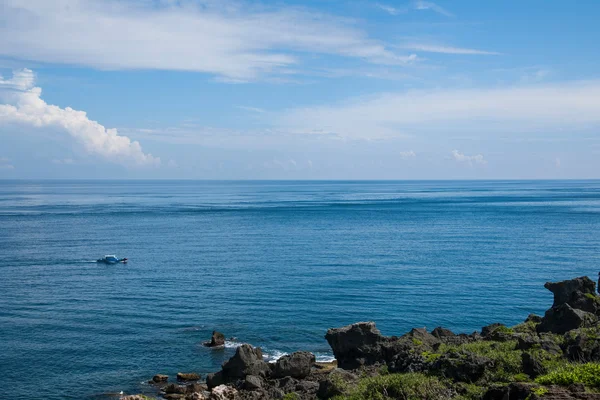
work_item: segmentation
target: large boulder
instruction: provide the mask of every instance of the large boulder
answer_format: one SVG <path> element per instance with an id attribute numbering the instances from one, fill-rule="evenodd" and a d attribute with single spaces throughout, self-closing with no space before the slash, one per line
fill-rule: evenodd
<path id="1" fill-rule="evenodd" d="M 596 295 L 596 284 L 590 279 L 584 276 L 570 280 L 555 282 L 548 282 L 543 286 L 554 294 L 554 299 L 553 308 L 566 304 L 573 308 L 593 313 L 598 314 L 600 310 L 600 306 L 599 299 Z"/>
<path id="2" fill-rule="evenodd" d="M 558 334 L 563 334 L 571 330 L 591 326 L 596 323 L 598 319 L 595 314 L 578 309 L 573 309 L 568 303 L 564 303 L 558 306 L 554 306 L 547 311 L 541 322 L 537 327 L 537 332 L 550 332 Z"/>
<path id="3" fill-rule="evenodd" d="M 278 378 L 289 376 L 301 379 L 309 375 L 316 360 L 314 355 L 309 352 L 302 351 L 283 356 L 277 360 L 273 368 L 273 377 Z"/>
<path id="4" fill-rule="evenodd" d="M 236 349 L 236 353 L 229 360 L 223 364 L 222 369 L 223 376 L 228 379 L 243 379 L 247 375 L 253 375 L 263 377 L 267 375 L 270 370 L 269 366 L 263 359 L 261 348 L 255 348 L 248 344 L 244 344 Z"/>
<path id="5" fill-rule="evenodd" d="M 363 365 L 367 365 L 382 361 L 383 346 L 386 341 L 386 339 L 376 327 L 374 322 L 360 322 L 345 327 L 329 329 L 326 334 L 325 337 L 331 347 L 335 357 L 338 361 L 338 367 L 346 369 L 354 369 Z"/>
<path id="6" fill-rule="evenodd" d="M 208 388 L 212 389 L 223 384 L 232 383 L 242 380 L 248 375 L 252 375 L 263 378 L 269 375 L 271 370 L 268 363 L 263 360 L 262 352 L 260 348 L 255 348 L 248 344 L 244 344 L 236 349 L 236 353 L 227 361 L 223 363 L 221 371 L 207 375 L 206 381 Z"/>

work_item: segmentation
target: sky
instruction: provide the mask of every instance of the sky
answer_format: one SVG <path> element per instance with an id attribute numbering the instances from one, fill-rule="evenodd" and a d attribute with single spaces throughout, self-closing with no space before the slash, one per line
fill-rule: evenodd
<path id="1" fill-rule="evenodd" d="M 600 37 L 600 1 L 508 0 L 365 1 L 361 0 L 263 1 L 217 0 L 0 0 L 0 179 L 600 179 Z"/>

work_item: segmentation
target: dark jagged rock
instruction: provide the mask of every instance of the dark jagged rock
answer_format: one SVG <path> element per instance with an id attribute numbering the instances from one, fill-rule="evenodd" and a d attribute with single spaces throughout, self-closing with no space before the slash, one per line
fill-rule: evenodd
<path id="1" fill-rule="evenodd" d="M 493 332 L 499 328 L 502 327 L 506 328 L 507 327 L 503 324 L 499 323 L 494 323 L 483 327 L 481 331 L 481 335 L 484 339 L 490 335 Z"/>
<path id="2" fill-rule="evenodd" d="M 208 389 L 207 388 L 205 385 L 197 383 L 191 383 L 193 384 L 188 384 L 186 387 L 186 393 L 190 394 L 193 393 L 199 393 L 204 391 Z"/>
<path id="3" fill-rule="evenodd" d="M 596 362 L 600 361 L 600 328 L 596 327 L 591 329 L 581 329 L 572 331 L 565 335 L 565 355 L 570 361 L 579 362 Z"/>
<path id="4" fill-rule="evenodd" d="M 247 375 L 246 377 L 243 385 L 244 389 L 250 390 L 254 390 L 259 389 L 262 387 L 262 382 L 261 378 L 258 377 L 253 375 Z"/>
<path id="5" fill-rule="evenodd" d="M 270 372 L 270 366 L 263 360 L 261 348 L 255 348 L 247 344 L 244 344 L 236 349 L 236 353 L 227 361 L 223 365 L 221 371 L 208 375 L 206 380 L 208 388 L 212 389 L 223 384 L 235 382 L 239 380 L 243 380 L 247 375 L 252 375 L 263 378 L 268 376 Z"/>
<path id="6" fill-rule="evenodd" d="M 448 353 L 443 355 L 434 362 L 431 369 L 441 376 L 452 379 L 459 382 L 464 382 L 471 383 L 476 381 L 481 378 L 487 369 L 493 367 L 493 361 L 488 358 L 476 355 L 468 352 L 462 353 Z"/>
<path id="7" fill-rule="evenodd" d="M 382 360 L 383 347 L 385 338 L 376 327 L 374 322 L 361 322 L 340 328 L 329 329 L 325 337 L 331 347 L 335 357 L 338 361 L 338 367 L 346 369 L 353 369 L 363 365 L 368 365 Z"/>
<path id="8" fill-rule="evenodd" d="M 206 383 L 208 388 L 211 389 L 218 386 L 222 385 L 225 382 L 222 371 L 218 371 L 220 372 L 213 373 L 209 373 L 206 378 Z"/>
<path id="9" fill-rule="evenodd" d="M 562 354 L 562 349 L 556 341 L 552 334 L 546 333 L 542 333 L 539 335 L 522 335 L 518 337 L 516 348 L 518 350 L 522 350 L 526 351 L 532 349 L 536 349 L 538 348 L 547 352 L 555 355 Z"/>
<path id="10" fill-rule="evenodd" d="M 211 340 L 207 342 L 204 343 L 205 346 L 210 347 L 220 347 L 224 346 L 225 342 L 225 337 L 222 333 L 217 331 L 213 331 L 212 333 Z"/>
<path id="11" fill-rule="evenodd" d="M 312 367 L 315 363 L 316 360 L 314 354 L 307 352 L 297 352 L 283 356 L 276 361 L 273 370 L 273 377 L 281 377 L 290 376 L 296 378 L 303 378 L 309 375 Z"/>
<path id="12" fill-rule="evenodd" d="M 440 341 L 424 329 L 415 329 L 401 337 L 386 337 L 381 334 L 373 322 L 362 322 L 341 328 L 329 329 L 325 337 L 329 343 L 338 362 L 339 367 L 345 369 L 354 369 L 364 366 L 379 364 L 386 364 L 397 358 L 398 355 L 417 350 L 421 352 L 431 348 L 433 343 L 439 345 Z"/>
<path id="13" fill-rule="evenodd" d="M 597 322 L 597 318 L 594 314 L 578 309 L 572 308 L 568 303 L 564 303 L 555 307 L 553 307 L 547 311 L 541 323 L 537 327 L 537 332 L 550 332 L 559 334 L 563 334 L 571 330 L 590 326 Z"/>
<path id="14" fill-rule="evenodd" d="M 442 327 L 436 327 L 431 333 L 432 335 L 438 339 L 441 339 L 449 337 L 453 337 L 457 336 L 450 330 Z"/>
<path id="15" fill-rule="evenodd" d="M 408 338 L 416 345 L 422 345 L 433 346 L 440 343 L 440 339 L 431 334 L 424 328 L 413 328 L 410 332 L 403 336 L 403 338 Z"/>
<path id="16" fill-rule="evenodd" d="M 536 385 L 525 383 L 512 383 L 507 386 L 494 386 L 489 389 L 483 396 L 483 400 L 523 400 L 530 399 L 533 389 L 538 386 Z"/>
<path id="17" fill-rule="evenodd" d="M 596 283 L 587 277 L 580 277 L 575 279 L 558 282 L 548 282 L 543 286 L 554 294 L 554 302 L 552 306 L 554 308 L 564 304 L 568 304 L 573 308 L 593 313 L 598 315 L 600 310 L 599 298 L 596 294 Z"/>
<path id="18" fill-rule="evenodd" d="M 178 374 L 177 372 L 177 380 L 180 381 L 196 381 L 201 379 L 201 377 L 199 374 L 195 373 L 183 373 L 179 372 Z"/>
<path id="19" fill-rule="evenodd" d="M 537 324 L 541 323 L 542 321 L 542 317 L 535 314 L 529 314 L 525 321 L 526 322 L 531 322 Z"/>
<path id="20" fill-rule="evenodd" d="M 530 376 L 533 379 L 547 372 L 543 365 L 540 359 L 534 355 L 527 352 L 523 352 L 521 356 L 522 356 L 522 364 L 523 372 Z"/>
<path id="21" fill-rule="evenodd" d="M 186 387 L 182 386 L 172 383 L 161 389 L 167 394 L 185 394 L 186 392 Z"/>
<path id="22" fill-rule="evenodd" d="M 222 368 L 223 376 L 229 378 L 243 379 L 247 375 L 253 375 L 263 377 L 267 375 L 270 370 L 269 366 L 263 359 L 261 348 L 255 348 L 247 344 L 244 344 L 236 349 L 236 354 L 223 364 Z"/>

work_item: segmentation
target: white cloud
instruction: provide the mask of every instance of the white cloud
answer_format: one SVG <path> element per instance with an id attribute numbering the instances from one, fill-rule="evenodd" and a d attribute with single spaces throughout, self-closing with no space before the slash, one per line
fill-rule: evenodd
<path id="1" fill-rule="evenodd" d="M 418 51 L 434 53 L 450 54 L 459 55 L 501 55 L 501 53 L 490 51 L 479 50 L 475 49 L 448 46 L 425 44 L 421 44 L 416 43 L 399 46 L 402 48 Z"/>
<path id="2" fill-rule="evenodd" d="M 446 133 L 452 130 L 486 135 L 496 132 L 554 132 L 568 129 L 573 131 L 600 126 L 600 81 L 576 81 L 551 84 L 526 85 L 501 88 L 430 90 L 420 90 L 397 93 L 384 93 L 372 96 L 350 99 L 339 104 L 289 109 L 282 113 L 276 122 L 281 128 L 309 134 L 329 134 L 347 138 L 366 139 L 414 136 L 415 132 L 433 132 Z"/>
<path id="3" fill-rule="evenodd" d="M 144 153 L 139 143 L 135 141 L 131 141 L 128 137 L 119 135 L 116 129 L 107 129 L 97 122 L 89 119 L 85 112 L 75 110 L 69 107 L 63 108 L 47 104 L 41 97 L 42 89 L 34 86 L 35 76 L 31 70 L 24 69 L 14 73 L 12 79 L 5 80 L 0 76 L 0 127 L 4 124 L 20 124 L 38 128 L 55 127 L 66 132 L 80 144 L 90 153 L 99 155 L 111 161 L 126 165 L 160 165 L 160 159 Z"/>
<path id="4" fill-rule="evenodd" d="M 406 9 L 401 9 L 393 7 L 388 5 L 378 3 L 377 2 L 376 7 L 382 10 L 391 15 L 397 15 L 403 13 L 407 11 Z"/>
<path id="5" fill-rule="evenodd" d="M 9 162 L 12 161 L 8 158 L 4 157 L 0 157 L 0 170 L 12 170 L 16 168 Z"/>
<path id="6" fill-rule="evenodd" d="M 433 11 L 442 15 L 449 17 L 453 17 L 455 15 L 438 5 L 432 2 L 418 0 L 407 6 L 401 8 L 395 7 L 385 4 L 380 3 L 376 3 L 375 6 L 380 9 L 393 16 L 394 16 L 408 12 L 410 10 L 428 10 Z"/>
<path id="7" fill-rule="evenodd" d="M 158 4 L 150 1 L 130 2 L 111 0 L 62 0 L 58 1 L 36 0 L 4 0 L 0 28 L 0 55 L 12 58 L 35 61 L 81 65 L 107 69 L 153 69 L 199 71 L 214 74 L 227 82 L 243 82 L 257 79 L 263 76 L 289 71 L 289 67 L 298 64 L 303 53 L 329 54 L 365 60 L 371 63 L 386 65 L 403 65 L 415 61 L 415 56 L 398 54 L 379 41 L 370 38 L 350 20 L 291 7 L 260 6 L 250 2 L 246 3 L 229 1 L 216 2 L 184 0 L 175 2 L 169 1 Z"/>
<path id="8" fill-rule="evenodd" d="M 455 161 L 462 163 L 466 163 L 470 165 L 475 164 L 479 164 L 483 165 L 487 164 L 487 162 L 484 158 L 484 156 L 480 154 L 471 156 L 468 156 L 462 153 L 461 153 L 457 150 L 453 150 L 452 152 L 452 156 Z"/>
<path id="9" fill-rule="evenodd" d="M 260 108 L 247 106 L 237 106 L 239 109 L 256 113 L 265 113 L 265 110 Z"/>
<path id="10" fill-rule="evenodd" d="M 561 166 L 561 159 L 557 157 L 555 160 L 555 164 L 556 168 L 560 168 Z"/>
<path id="11" fill-rule="evenodd" d="M 445 16 L 449 17 L 453 17 L 455 15 L 438 5 L 432 2 L 419 0 L 414 3 L 414 8 L 418 10 L 430 10 Z"/>
<path id="12" fill-rule="evenodd" d="M 407 160 L 405 159 L 408 159 L 416 158 L 416 153 L 412 150 L 408 151 L 399 152 L 400 158 Z"/>

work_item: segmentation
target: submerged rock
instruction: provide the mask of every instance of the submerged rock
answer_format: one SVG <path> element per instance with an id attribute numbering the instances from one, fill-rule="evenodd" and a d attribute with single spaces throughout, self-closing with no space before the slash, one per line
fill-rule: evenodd
<path id="1" fill-rule="evenodd" d="M 183 373 L 179 372 L 178 374 L 177 372 L 177 380 L 180 381 L 196 381 L 201 379 L 201 377 L 199 374 L 195 373 Z"/>
<path id="2" fill-rule="evenodd" d="M 168 375 L 158 374 L 157 374 L 153 376 L 152 381 L 154 383 L 163 383 L 168 381 Z"/>

